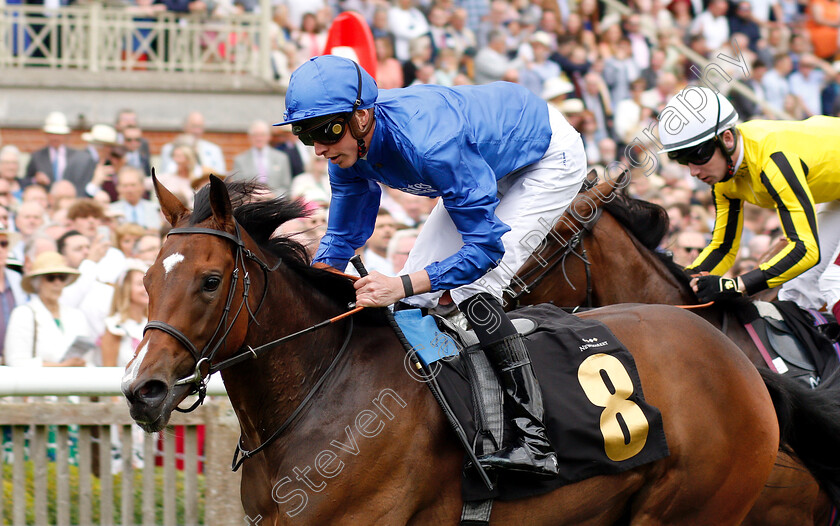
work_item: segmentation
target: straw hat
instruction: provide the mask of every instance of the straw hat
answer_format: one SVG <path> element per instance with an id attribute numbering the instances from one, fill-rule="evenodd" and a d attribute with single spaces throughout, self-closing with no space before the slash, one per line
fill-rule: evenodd
<path id="1" fill-rule="evenodd" d="M 92 127 L 91 131 L 82 134 L 82 139 L 87 142 L 109 145 L 114 145 L 118 143 L 118 138 L 116 130 L 111 126 L 103 124 L 97 124 Z"/>
<path id="2" fill-rule="evenodd" d="M 546 80 L 544 84 L 541 96 L 543 100 L 549 101 L 562 95 L 566 95 L 574 91 L 574 85 L 570 82 L 562 77 L 558 76 Z"/>
<path id="3" fill-rule="evenodd" d="M 537 31 L 533 33 L 529 41 L 533 43 L 538 43 L 548 48 L 552 48 L 552 38 L 547 32 L 543 31 Z"/>
<path id="4" fill-rule="evenodd" d="M 65 274 L 69 276 L 64 285 L 68 285 L 74 282 L 79 276 L 79 271 L 68 266 L 67 265 L 63 256 L 57 252 L 49 251 L 38 255 L 33 263 L 30 271 L 23 276 L 21 284 L 24 291 L 31 294 L 36 292 L 32 286 L 32 279 L 39 276 L 54 274 Z"/>
<path id="5" fill-rule="evenodd" d="M 45 124 L 43 128 L 43 132 L 50 134 L 64 135 L 69 134 L 71 130 L 68 125 L 66 116 L 60 112 L 50 112 L 45 120 Z"/>

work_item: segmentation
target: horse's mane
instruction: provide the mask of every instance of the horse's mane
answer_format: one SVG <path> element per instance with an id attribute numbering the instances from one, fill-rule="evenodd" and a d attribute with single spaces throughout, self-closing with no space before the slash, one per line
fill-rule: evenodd
<path id="1" fill-rule="evenodd" d="M 669 251 L 665 252 L 657 250 L 668 231 L 670 222 L 666 210 L 657 204 L 627 196 L 626 189 L 616 193 L 616 198 L 605 204 L 604 208 L 642 244 L 644 248 L 653 253 L 665 266 L 678 282 L 688 287 L 691 279 L 685 272 L 684 268 L 673 260 L 673 254 Z M 737 311 L 754 301 L 745 296 L 731 299 L 727 301 L 727 308 Z"/>
<path id="2" fill-rule="evenodd" d="M 615 193 L 615 198 L 604 204 L 604 208 L 649 251 L 656 255 L 674 277 L 680 282 L 688 286 L 689 279 L 684 272 L 684 268 L 675 262 L 671 254 L 657 250 L 668 231 L 670 224 L 669 217 L 666 210 L 658 204 L 630 197 L 624 189 Z"/>
<path id="3" fill-rule="evenodd" d="M 239 224 L 257 243 L 263 250 L 281 260 L 315 288 L 344 307 L 355 300 L 355 290 L 351 280 L 335 273 L 312 267 L 310 257 L 305 247 L 300 243 L 286 235 L 273 235 L 278 227 L 290 220 L 307 217 L 305 203 L 299 199 L 293 199 L 283 196 L 272 199 L 261 199 L 260 196 L 269 193 L 269 189 L 264 185 L 251 181 L 243 182 L 226 182 L 234 217 Z M 206 185 L 195 194 L 194 207 L 190 220 L 190 225 L 196 225 L 210 218 L 212 214 L 210 202 L 210 185 Z M 363 314 L 378 309 L 364 309 Z"/>

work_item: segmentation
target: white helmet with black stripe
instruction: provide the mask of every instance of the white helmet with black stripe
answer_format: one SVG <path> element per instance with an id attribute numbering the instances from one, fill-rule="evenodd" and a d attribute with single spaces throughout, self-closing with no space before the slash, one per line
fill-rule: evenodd
<path id="1" fill-rule="evenodd" d="M 717 136 L 725 130 L 734 127 L 740 117 L 732 104 L 722 95 L 706 87 L 690 86 L 685 88 L 672 98 L 660 114 L 658 123 L 659 139 L 663 146 L 659 153 L 671 152 L 693 147 Z"/>

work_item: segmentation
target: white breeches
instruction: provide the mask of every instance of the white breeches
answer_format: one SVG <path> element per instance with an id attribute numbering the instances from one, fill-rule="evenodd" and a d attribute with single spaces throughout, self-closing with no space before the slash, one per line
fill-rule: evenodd
<path id="1" fill-rule="evenodd" d="M 495 215 L 512 229 L 501 238 L 506 252 L 494 268 L 475 282 L 451 290 L 451 295 L 456 304 L 480 292 L 488 292 L 501 300 L 503 291 L 509 284 L 512 278 L 538 244 L 534 232 L 539 232 L 544 238 L 553 222 L 562 215 L 579 191 L 587 172 L 587 164 L 583 144 L 579 135 L 568 123 L 559 111 L 549 105 L 549 114 L 552 136 L 548 149 L 539 161 L 507 175 L 498 181 L 499 203 Z M 440 201 L 432 211 L 412 249 L 402 273 L 408 273 L 425 268 L 428 264 L 445 259 L 458 251 L 464 242 L 443 205 Z M 435 307 L 443 291 L 438 291 L 410 297 L 406 302 L 417 307 Z"/>
<path id="2" fill-rule="evenodd" d="M 825 304 L 830 312 L 835 303 L 840 302 L 840 266 L 836 262 L 840 253 L 840 200 L 822 204 L 817 214 L 817 221 L 819 233 L 820 261 L 817 265 L 793 279 L 781 285 L 778 296 L 780 300 L 793 301 L 803 308 L 819 309 Z"/>

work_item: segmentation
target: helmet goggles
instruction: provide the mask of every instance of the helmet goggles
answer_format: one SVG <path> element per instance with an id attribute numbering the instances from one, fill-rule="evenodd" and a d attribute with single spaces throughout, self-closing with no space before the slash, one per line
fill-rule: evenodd
<path id="1" fill-rule="evenodd" d="M 292 127 L 292 133 L 298 137 L 306 146 L 313 146 L 315 142 L 327 145 L 331 145 L 340 141 L 346 132 L 348 127 L 349 119 L 352 113 L 341 113 L 343 114 L 331 115 L 326 119 L 310 119 Z"/>
<path id="2" fill-rule="evenodd" d="M 682 165 L 688 165 L 689 163 L 695 165 L 703 165 L 709 162 L 713 156 L 717 148 L 717 136 L 713 138 L 691 147 L 679 150 L 668 152 L 668 158 Z"/>

